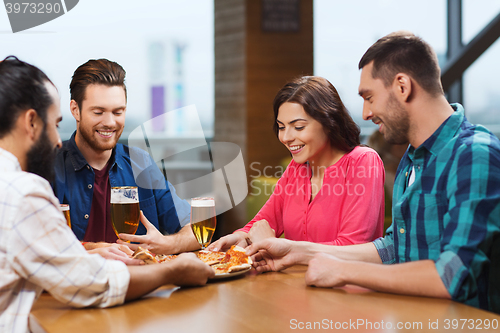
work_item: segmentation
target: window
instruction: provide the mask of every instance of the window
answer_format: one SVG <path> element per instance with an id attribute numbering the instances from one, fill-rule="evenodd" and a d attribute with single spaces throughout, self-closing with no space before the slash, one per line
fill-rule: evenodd
<path id="1" fill-rule="evenodd" d="M 358 0 L 347 1 L 339 0 L 314 0 L 314 74 L 327 78 L 337 89 L 341 97 L 354 119 L 361 127 L 363 136 L 369 135 L 376 127 L 370 122 L 362 121 L 362 100 L 358 94 L 359 76 L 358 63 L 365 51 L 378 39 L 391 32 L 399 30 L 408 30 L 418 35 L 432 45 L 441 60 L 445 60 L 446 50 L 446 0 L 401 1 L 393 0 L 374 0 L 370 1 Z"/>
<path id="2" fill-rule="evenodd" d="M 68 139 L 75 128 L 75 122 L 69 111 L 69 84 L 74 70 L 80 65 L 90 59 L 105 58 L 115 61 L 122 65 L 127 72 L 128 107 L 126 124 L 122 139 L 126 139 L 130 131 L 151 118 L 153 106 L 153 87 L 164 86 L 163 95 L 164 111 L 169 111 L 179 107 L 192 104 L 196 105 L 206 135 L 211 136 L 213 121 L 214 90 L 213 85 L 213 1 L 201 0 L 180 1 L 174 0 L 152 0 L 144 2 L 109 0 L 88 0 L 79 2 L 77 6 L 63 16 L 39 26 L 19 33 L 0 33 L 0 55 L 1 59 L 11 54 L 42 69 L 56 85 L 61 96 L 61 109 L 64 119 L 60 126 L 62 139 Z M 0 10 L 0 31 L 11 31 L 5 10 Z"/>
<path id="3" fill-rule="evenodd" d="M 500 67 L 499 63 L 500 55 L 500 41 L 498 40 L 466 70 L 464 74 L 464 106 L 468 118 L 472 123 L 483 124 L 498 136 L 500 136 L 500 87 L 498 83 L 498 78 L 500 75 Z M 474 37 L 495 17 L 500 13 L 500 1 L 484 0 L 479 1 L 464 0 L 462 12 L 463 18 L 463 40 L 464 44 L 468 43 Z"/>

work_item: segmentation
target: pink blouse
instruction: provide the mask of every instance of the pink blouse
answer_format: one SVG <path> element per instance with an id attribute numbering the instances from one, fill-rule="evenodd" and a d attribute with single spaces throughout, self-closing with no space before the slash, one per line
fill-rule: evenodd
<path id="1" fill-rule="evenodd" d="M 338 162 L 326 169 L 322 187 L 310 203 L 311 191 L 311 170 L 309 164 L 298 164 L 292 160 L 275 187 L 273 194 L 253 219 L 244 227 L 238 231 L 248 232 L 252 226 L 254 222 L 265 219 L 275 231 L 276 237 L 280 237 L 284 232 L 285 238 L 298 241 L 306 241 L 334 245 L 345 245 L 369 242 L 383 235 L 384 219 L 384 185 L 385 173 L 382 161 L 377 153 L 370 148 L 358 146 L 349 153 L 344 155 Z"/>

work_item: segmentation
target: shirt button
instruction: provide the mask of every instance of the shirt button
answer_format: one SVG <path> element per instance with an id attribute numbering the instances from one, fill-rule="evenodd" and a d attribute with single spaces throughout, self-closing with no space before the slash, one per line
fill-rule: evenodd
<path id="1" fill-rule="evenodd" d="M 401 234 L 404 234 L 405 231 L 404 228 L 401 228 L 400 231 Z"/>
<path id="2" fill-rule="evenodd" d="M 86 169 L 90 169 L 90 166 L 89 165 L 85 166 L 88 168 Z"/>
<path id="3" fill-rule="evenodd" d="M 85 219 L 88 219 L 89 217 L 88 213 L 87 215 L 86 213 L 84 216 Z"/>
<path id="4" fill-rule="evenodd" d="M 88 188 L 91 189 L 92 189 L 92 184 L 88 184 Z"/>

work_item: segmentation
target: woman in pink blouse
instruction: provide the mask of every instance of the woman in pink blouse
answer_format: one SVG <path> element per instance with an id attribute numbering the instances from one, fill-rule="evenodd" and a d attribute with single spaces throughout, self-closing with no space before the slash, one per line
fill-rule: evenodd
<path id="1" fill-rule="evenodd" d="M 280 237 L 283 233 L 286 239 L 336 245 L 345 245 L 369 242 L 382 236 L 384 219 L 384 167 L 378 154 L 370 148 L 360 146 L 359 136 L 360 131 L 343 104 L 334 86 L 325 78 L 310 76 L 300 78 L 288 83 L 278 92 L 273 104 L 275 124 L 274 129 L 279 139 L 289 150 L 293 158 L 277 184 L 272 195 L 255 217 L 244 227 L 222 238 L 210 245 L 208 249 L 225 249 L 234 244 L 244 247 L 264 237 Z"/>

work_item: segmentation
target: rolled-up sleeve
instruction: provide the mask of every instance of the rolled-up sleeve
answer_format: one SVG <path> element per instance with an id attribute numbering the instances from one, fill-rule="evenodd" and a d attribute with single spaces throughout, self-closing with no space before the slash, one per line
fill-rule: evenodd
<path id="1" fill-rule="evenodd" d="M 386 237 L 381 237 L 373 241 L 373 243 L 377 250 L 383 264 L 393 264 L 396 260 L 395 256 L 394 243 L 392 229 L 392 225 L 387 229 Z"/>
<path id="2" fill-rule="evenodd" d="M 475 145 L 473 150 L 470 145 L 463 149 L 453 166 L 448 181 L 449 209 L 444 218 L 444 228 L 441 243 L 442 251 L 435 263 L 438 272 L 446 288 L 454 300 L 465 301 L 480 293 L 478 302 L 483 303 L 488 301 L 483 298 L 485 293 L 479 291 L 487 286 L 490 261 L 489 255 L 494 238 L 500 235 L 500 152 L 493 150 L 487 145 Z M 482 307 L 486 304 L 474 304 Z"/>

